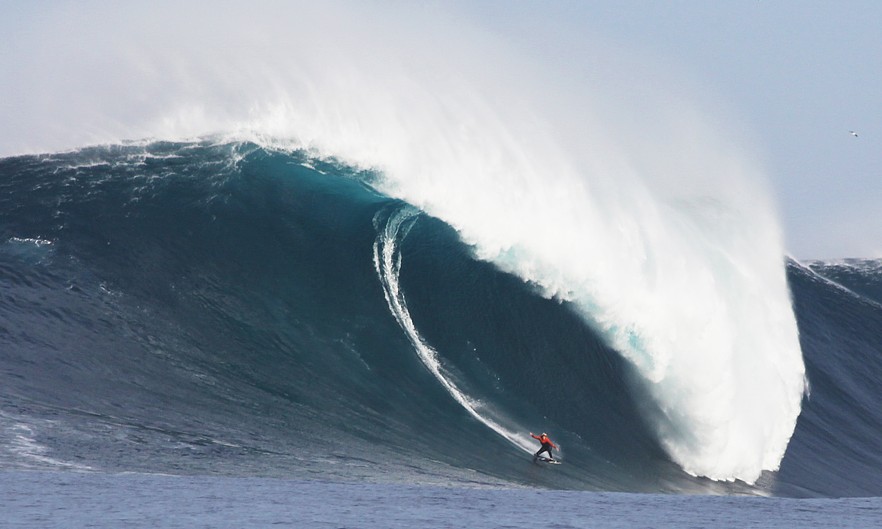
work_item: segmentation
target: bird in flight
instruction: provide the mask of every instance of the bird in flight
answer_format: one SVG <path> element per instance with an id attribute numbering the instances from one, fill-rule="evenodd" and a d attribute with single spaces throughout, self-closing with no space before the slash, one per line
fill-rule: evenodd
<path id="1" fill-rule="evenodd" d="M 849 131 L 850 134 L 854 137 L 858 137 L 858 133 L 852 130 L 853 131 Z"/>

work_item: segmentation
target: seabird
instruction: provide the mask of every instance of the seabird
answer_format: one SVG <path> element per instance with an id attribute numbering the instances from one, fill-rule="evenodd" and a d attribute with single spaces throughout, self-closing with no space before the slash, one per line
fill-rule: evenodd
<path id="1" fill-rule="evenodd" d="M 853 131 L 849 131 L 850 134 L 855 137 L 858 137 L 858 133 L 852 130 Z"/>

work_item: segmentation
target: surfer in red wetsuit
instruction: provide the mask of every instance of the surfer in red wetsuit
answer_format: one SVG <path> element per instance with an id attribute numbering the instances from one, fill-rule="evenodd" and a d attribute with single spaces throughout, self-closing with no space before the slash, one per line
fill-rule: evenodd
<path id="1" fill-rule="evenodd" d="M 543 452 L 547 452 L 549 457 L 550 462 L 555 460 L 552 454 L 552 448 L 558 448 L 549 438 L 545 432 L 538 436 L 534 435 L 531 431 L 530 435 L 541 443 L 541 447 L 538 452 L 534 455 L 534 460 L 540 457 Z"/>

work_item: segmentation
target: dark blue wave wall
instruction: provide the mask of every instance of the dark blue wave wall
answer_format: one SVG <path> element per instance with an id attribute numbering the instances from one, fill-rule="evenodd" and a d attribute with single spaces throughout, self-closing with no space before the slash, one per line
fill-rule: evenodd
<path id="1" fill-rule="evenodd" d="M 810 396 L 803 401 L 803 410 L 779 472 L 777 492 L 796 495 L 809 493 L 829 496 L 860 495 L 879 495 L 882 491 L 882 454 L 878 449 L 879 433 L 882 429 L 882 385 L 882 306 L 868 299 L 829 282 L 807 268 L 792 263 L 787 267 L 810 386 Z M 880 283 L 871 284 L 872 275 L 861 279 L 865 287 L 879 289 Z"/>

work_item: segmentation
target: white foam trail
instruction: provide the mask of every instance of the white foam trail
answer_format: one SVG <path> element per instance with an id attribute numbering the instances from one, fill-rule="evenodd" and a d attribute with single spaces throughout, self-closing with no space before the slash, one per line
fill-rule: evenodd
<path id="1" fill-rule="evenodd" d="M 527 437 L 502 425 L 498 420 L 492 418 L 481 402 L 470 397 L 453 382 L 442 366 L 436 350 L 423 339 L 411 318 L 404 295 L 400 288 L 399 279 L 401 264 L 401 254 L 397 250 L 396 241 L 403 240 L 419 213 L 416 209 L 403 207 L 391 215 L 386 221 L 381 221 L 386 212 L 380 211 L 374 220 L 378 235 L 373 247 L 375 268 L 383 288 L 385 297 L 391 312 L 418 354 L 420 360 L 451 396 L 476 419 L 522 450 L 532 453 L 534 447 Z"/>
<path id="2" fill-rule="evenodd" d="M 35 141 L 52 149 L 83 141 L 140 137 L 176 139 L 212 133 L 303 148 L 382 172 L 379 189 L 451 224 L 474 249 L 476 256 L 541 287 L 547 295 L 572 302 L 612 345 L 635 366 L 655 403 L 648 415 L 667 451 L 686 471 L 716 479 L 756 480 L 762 470 L 776 470 L 794 429 L 805 385 L 804 368 L 786 282 L 780 233 L 761 172 L 725 129 L 730 126 L 664 65 L 643 64 L 609 48 L 577 41 L 544 50 L 541 45 L 559 36 L 542 35 L 527 52 L 511 49 L 509 41 L 470 25 L 467 18 L 440 8 L 326 3 L 323 8 L 274 4 L 206 11 L 187 5 L 156 9 L 153 4 L 93 16 L 78 3 L 41 11 L 39 23 L 15 31 L 16 48 L 30 51 L 22 61 L 0 53 L 0 67 L 15 79 L 0 95 L 0 122 L 10 127 L 0 145 L 21 150 Z M 48 98 L 42 88 L 55 86 L 64 93 Z M 155 13 L 174 11 L 177 16 L 157 22 Z"/>
<path id="3" fill-rule="evenodd" d="M 6 462 L 14 467 L 33 468 L 37 469 L 44 468 L 62 468 L 83 471 L 92 470 L 90 466 L 58 460 L 48 455 L 49 449 L 37 441 L 33 426 L 25 423 L 13 420 L 4 414 L 0 414 L 0 450 L 9 452 L 12 461 Z M 0 459 L 6 459 L 5 455 L 0 455 Z M 41 421 L 48 424 L 52 421 Z"/>

